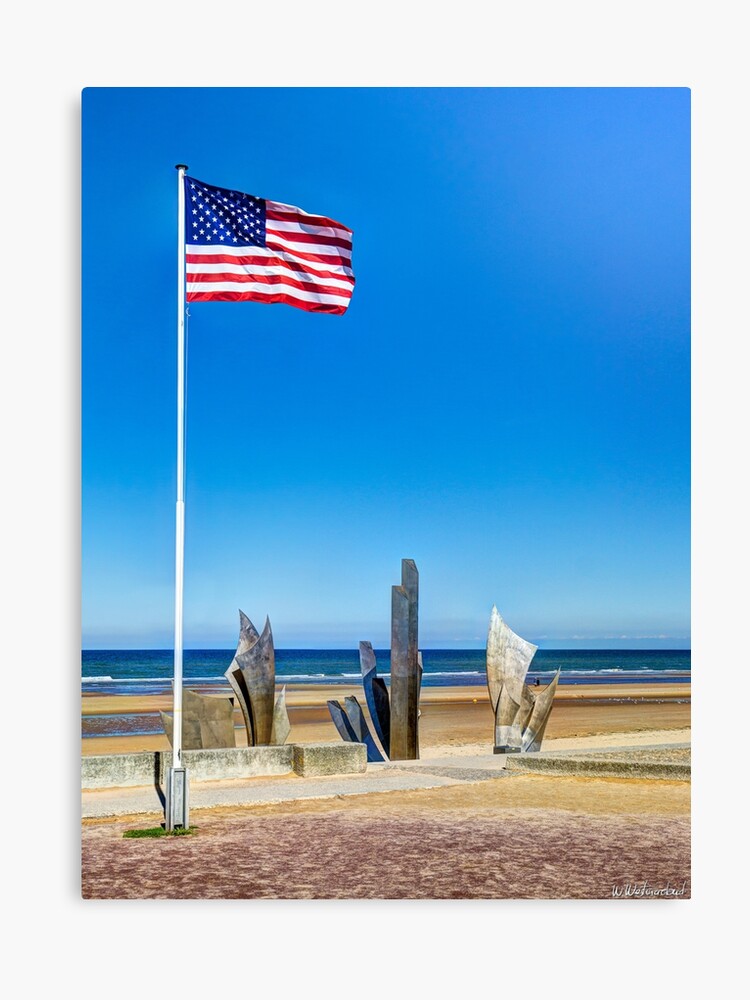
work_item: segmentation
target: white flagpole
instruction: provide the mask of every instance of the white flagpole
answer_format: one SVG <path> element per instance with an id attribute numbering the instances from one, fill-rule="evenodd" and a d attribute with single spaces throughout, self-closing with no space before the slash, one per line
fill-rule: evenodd
<path id="1" fill-rule="evenodd" d="M 184 177 L 187 166 L 179 163 L 176 167 L 178 174 L 178 313 L 177 336 L 177 486 L 175 550 L 175 619 L 174 652 L 173 729 L 173 765 L 167 777 L 167 787 L 165 816 L 167 829 L 188 825 L 188 794 L 187 773 L 182 762 L 183 639 L 184 524 L 185 517 L 184 494 L 184 477 L 185 341 L 185 214 Z"/>

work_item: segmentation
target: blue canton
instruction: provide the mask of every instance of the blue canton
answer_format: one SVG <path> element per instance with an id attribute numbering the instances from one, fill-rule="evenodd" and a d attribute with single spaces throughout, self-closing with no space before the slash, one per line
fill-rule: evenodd
<path id="1" fill-rule="evenodd" d="M 236 191 L 209 185 L 186 175 L 185 180 L 186 200 L 186 243 L 195 245 L 266 246 L 266 204 L 264 199 Z"/>

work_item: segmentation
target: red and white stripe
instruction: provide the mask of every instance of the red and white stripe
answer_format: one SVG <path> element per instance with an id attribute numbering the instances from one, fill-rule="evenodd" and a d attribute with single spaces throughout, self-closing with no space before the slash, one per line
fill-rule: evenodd
<path id="1" fill-rule="evenodd" d="M 350 301 L 355 282 L 351 265 L 352 231 L 340 224 L 325 217 L 309 214 L 298 208 L 266 200 L 266 247 L 216 245 L 208 246 L 186 245 L 186 297 L 188 301 L 251 301 L 288 304 L 308 311 L 343 314 Z"/>

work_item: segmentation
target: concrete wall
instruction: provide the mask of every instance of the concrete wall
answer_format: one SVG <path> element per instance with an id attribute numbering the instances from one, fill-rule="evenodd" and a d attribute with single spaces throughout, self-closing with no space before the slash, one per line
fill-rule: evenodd
<path id="1" fill-rule="evenodd" d="M 556 756 L 533 753 L 508 755 L 506 767 L 509 772 L 521 771 L 562 775 L 599 777 L 646 778 L 689 781 L 691 777 L 691 765 L 687 764 L 637 760 L 624 760 L 608 759 L 604 754 L 597 758 L 591 757 Z"/>
<path id="2" fill-rule="evenodd" d="M 183 762 L 189 770 L 190 781 L 200 781 L 280 775 L 294 771 L 302 776 L 328 774 L 360 773 L 366 769 L 366 747 L 362 744 L 329 743 L 325 744 L 266 746 L 204 750 L 183 750 Z M 167 771 L 172 765 L 172 752 L 142 752 L 81 757 L 82 789 L 87 789 L 165 784 Z"/>

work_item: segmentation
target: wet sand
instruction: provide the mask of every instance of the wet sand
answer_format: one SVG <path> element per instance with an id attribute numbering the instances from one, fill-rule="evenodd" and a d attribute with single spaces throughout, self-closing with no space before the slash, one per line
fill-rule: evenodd
<path id="1" fill-rule="evenodd" d="M 690 684 L 662 684 L 569 685 L 558 689 L 545 737 L 548 741 L 608 734 L 689 729 L 690 723 Z M 486 686 L 423 688 L 421 695 L 420 745 L 423 754 L 471 748 L 476 752 L 491 751 L 493 722 Z M 361 685 L 298 685 L 287 687 L 287 703 L 292 727 L 288 742 L 335 742 L 340 739 L 328 712 L 326 701 L 355 695 L 364 707 Z M 172 710 L 171 696 L 105 696 L 87 695 L 82 698 L 82 715 L 90 720 L 98 718 L 104 727 L 119 728 L 118 717 Z M 167 738 L 161 731 L 147 734 L 122 736 L 104 735 L 82 739 L 82 754 L 89 755 L 170 749 Z M 237 746 L 247 745 L 241 714 L 238 709 L 235 716 Z M 157 729 L 160 725 L 157 718 L 152 723 Z"/>

